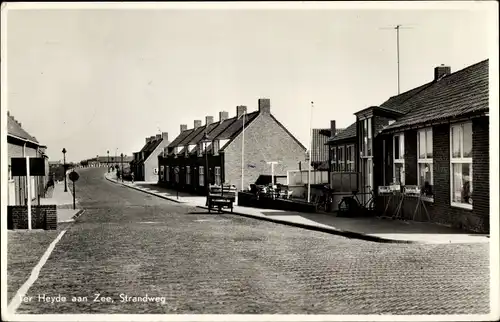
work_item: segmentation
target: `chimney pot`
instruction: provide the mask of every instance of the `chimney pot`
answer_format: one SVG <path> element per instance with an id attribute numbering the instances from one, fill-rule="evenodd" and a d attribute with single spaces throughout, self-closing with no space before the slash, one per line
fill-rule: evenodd
<path id="1" fill-rule="evenodd" d="M 200 120 L 194 120 L 194 129 L 198 129 L 196 128 L 201 127 L 202 123 L 202 121 Z"/>
<path id="2" fill-rule="evenodd" d="M 436 81 L 442 78 L 443 76 L 451 74 L 451 68 L 450 66 L 446 66 L 443 64 L 440 65 L 442 66 L 435 67 L 434 70 L 434 81 Z"/>
<path id="3" fill-rule="evenodd" d="M 185 124 L 181 124 L 180 126 L 180 130 L 181 134 L 182 132 L 187 130 L 187 125 Z"/>
<path id="4" fill-rule="evenodd" d="M 161 134 L 157 134 L 155 138 L 157 140 L 161 139 L 162 137 L 162 135 Z"/>
<path id="5" fill-rule="evenodd" d="M 213 123 L 214 119 L 213 116 L 206 116 L 206 124 L 207 126 Z"/>
<path id="6" fill-rule="evenodd" d="M 262 114 L 270 114 L 270 99 L 266 98 L 262 98 L 258 100 L 258 102 L 259 112 Z"/>
<path id="7" fill-rule="evenodd" d="M 237 106 L 236 111 L 236 115 L 238 119 L 240 117 L 247 112 L 247 107 L 245 106 Z"/>
<path id="8" fill-rule="evenodd" d="M 146 144 L 150 142 L 150 137 L 146 137 L 145 140 L 145 142 Z"/>
<path id="9" fill-rule="evenodd" d="M 221 122 L 228 119 L 229 115 L 228 116 L 228 112 L 224 111 L 220 111 L 222 112 L 219 112 L 219 121 Z"/>

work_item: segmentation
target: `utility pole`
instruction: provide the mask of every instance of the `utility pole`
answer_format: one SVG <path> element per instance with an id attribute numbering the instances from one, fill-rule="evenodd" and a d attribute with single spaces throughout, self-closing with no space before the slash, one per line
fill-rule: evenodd
<path id="1" fill-rule="evenodd" d="M 313 115 L 314 103 L 315 102 L 311 101 L 311 105 L 310 122 L 310 132 L 308 158 L 307 156 L 308 162 L 308 181 L 307 198 L 307 202 L 310 202 L 311 193 L 310 189 L 311 173 L 311 159 L 312 139 L 312 123 Z"/>
<path id="2" fill-rule="evenodd" d="M 398 92 L 398 96 L 400 93 L 400 43 L 399 39 L 400 35 L 400 29 L 414 29 L 410 27 L 406 27 L 398 24 L 394 27 L 384 28 L 379 28 L 381 29 L 385 29 L 396 30 L 397 40 L 397 74 Z"/>

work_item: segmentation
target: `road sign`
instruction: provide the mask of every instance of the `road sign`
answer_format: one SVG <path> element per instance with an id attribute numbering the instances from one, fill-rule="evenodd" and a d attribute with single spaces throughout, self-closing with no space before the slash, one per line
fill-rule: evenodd
<path id="1" fill-rule="evenodd" d="M 73 171 L 71 173 L 70 171 L 69 178 L 70 180 L 74 182 L 78 180 L 79 178 L 79 176 L 77 172 Z"/>
<path id="2" fill-rule="evenodd" d="M 178 174 L 180 170 L 178 169 L 180 168 L 176 167 L 174 169 L 174 173 L 177 174 Z"/>

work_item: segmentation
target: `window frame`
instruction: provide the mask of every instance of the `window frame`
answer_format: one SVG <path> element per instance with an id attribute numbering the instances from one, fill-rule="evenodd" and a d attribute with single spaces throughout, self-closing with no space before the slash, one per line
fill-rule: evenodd
<path id="1" fill-rule="evenodd" d="M 191 183 L 191 168 L 190 166 L 186 166 L 186 184 L 190 185 Z"/>
<path id="2" fill-rule="evenodd" d="M 170 182 L 170 167 L 168 166 L 166 166 L 166 172 L 165 179 L 166 177 L 166 182 Z"/>
<path id="3" fill-rule="evenodd" d="M 160 173 L 159 178 L 160 176 L 160 181 L 165 181 L 163 180 L 164 178 L 164 165 L 160 165 Z"/>
<path id="4" fill-rule="evenodd" d="M 204 166 L 199 166 L 198 169 L 199 175 L 198 173 L 199 179 L 198 177 L 199 186 L 205 186 L 205 175 Z"/>
<path id="5" fill-rule="evenodd" d="M 352 172 L 355 170 L 354 167 L 355 162 L 354 151 L 354 145 L 352 144 L 346 146 L 346 155 L 346 163 L 347 169 L 346 167 L 347 172 Z"/>
<path id="6" fill-rule="evenodd" d="M 469 164 L 470 170 L 470 191 L 472 197 L 473 194 L 473 156 L 472 158 L 473 144 L 472 140 L 473 138 L 473 133 L 472 122 L 468 121 L 470 122 L 465 122 L 450 124 L 450 142 L 449 140 L 450 152 L 450 205 L 454 207 L 466 209 L 471 210 L 473 209 L 473 204 L 458 202 L 453 201 L 454 191 L 454 181 L 453 164 Z M 470 123 L 471 127 L 471 157 L 463 157 L 464 150 L 463 149 L 464 142 L 463 135 L 463 126 Z M 459 128 L 460 153 L 460 157 L 453 157 L 453 128 Z M 474 199 L 471 197 L 472 200 Z"/>
<path id="7" fill-rule="evenodd" d="M 420 164 L 430 164 L 431 180 L 431 186 L 434 193 L 434 190 L 433 155 L 433 127 L 426 127 L 417 131 L 417 184 L 421 190 L 423 188 L 423 184 L 420 178 Z M 420 142 L 420 138 L 423 133 L 424 135 L 425 149 L 424 158 L 421 157 L 420 149 L 421 147 Z M 428 156 L 428 146 L 427 148 L 428 140 L 428 135 L 429 131 L 431 136 L 431 157 Z M 427 201 L 434 202 L 434 194 L 431 196 L 423 194 L 421 198 Z"/>
<path id="8" fill-rule="evenodd" d="M 402 165 L 403 173 L 400 179 L 399 185 L 404 186 L 405 184 L 405 151 L 404 136 L 404 132 L 399 132 L 401 133 L 394 134 L 393 137 L 393 157 L 392 155 L 393 163 L 393 183 L 396 184 L 396 164 L 400 164 Z M 395 140 L 396 137 L 399 137 L 399 157 L 397 160 L 395 152 L 396 150 Z"/>
<path id="9" fill-rule="evenodd" d="M 220 148 L 219 144 L 220 146 L 220 141 L 218 140 L 214 140 L 212 143 L 213 148 L 212 151 L 213 149 L 213 154 L 214 156 L 218 155 L 218 153 Z"/>
<path id="10" fill-rule="evenodd" d="M 331 164 L 332 172 L 337 172 L 337 146 L 335 146 L 331 148 Z"/>
<path id="11" fill-rule="evenodd" d="M 181 167 L 177 166 L 174 168 L 174 178 L 176 183 L 179 184 L 180 182 L 180 168 Z M 176 172 L 175 170 L 176 168 L 177 170 Z"/>
<path id="12" fill-rule="evenodd" d="M 345 149 L 345 146 L 339 146 L 338 149 L 338 156 L 337 154 L 338 160 L 338 168 L 340 172 L 344 172 L 345 170 L 345 157 L 344 153 Z"/>
<path id="13" fill-rule="evenodd" d="M 217 185 L 221 185 L 222 183 L 221 172 L 221 168 L 220 166 L 216 166 L 214 169 L 215 183 Z"/>

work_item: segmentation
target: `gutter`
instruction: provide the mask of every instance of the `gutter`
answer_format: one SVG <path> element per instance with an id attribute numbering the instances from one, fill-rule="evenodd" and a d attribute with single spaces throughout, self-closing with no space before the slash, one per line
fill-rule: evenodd
<path id="1" fill-rule="evenodd" d="M 39 146 L 37 147 L 46 148 L 48 147 L 40 144 L 40 143 L 29 140 L 25 138 L 10 134 L 6 135 L 22 141 L 26 143 L 30 143 Z"/>

